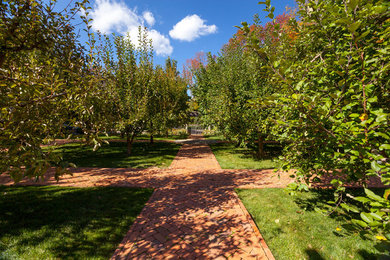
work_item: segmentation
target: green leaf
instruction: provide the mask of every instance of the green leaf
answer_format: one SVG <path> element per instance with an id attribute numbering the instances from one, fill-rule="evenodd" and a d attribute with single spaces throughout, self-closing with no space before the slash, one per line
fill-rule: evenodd
<path id="1" fill-rule="evenodd" d="M 324 214 L 326 211 L 327 210 L 323 210 L 317 207 L 314 208 L 314 209 L 317 213 Z"/>
<path id="2" fill-rule="evenodd" d="M 374 220 L 375 221 L 370 222 L 369 225 L 371 227 L 377 227 L 382 225 L 382 223 Z"/>
<path id="3" fill-rule="evenodd" d="M 298 184 L 295 182 L 293 182 L 287 185 L 287 187 L 288 189 L 295 190 L 298 188 Z"/>
<path id="4" fill-rule="evenodd" d="M 373 218 L 373 219 L 381 221 L 382 219 L 382 217 L 375 213 L 372 212 L 368 214 Z"/>
<path id="5" fill-rule="evenodd" d="M 370 202 L 372 200 L 367 199 L 369 198 L 363 197 L 354 197 L 354 200 L 364 203 Z"/>
<path id="6" fill-rule="evenodd" d="M 355 213 L 359 213 L 360 212 L 356 206 L 352 205 L 345 204 L 341 204 L 341 207 L 345 209 L 349 212 L 350 211 Z"/>
<path id="7" fill-rule="evenodd" d="M 365 188 L 364 190 L 368 198 L 369 198 L 376 201 L 383 202 L 384 200 L 383 198 L 377 195 L 373 192 L 370 190 Z"/>
<path id="8" fill-rule="evenodd" d="M 373 220 L 371 216 L 367 213 L 366 212 L 362 212 L 360 215 L 363 221 L 365 221 L 367 223 L 371 223 Z"/>
<path id="9" fill-rule="evenodd" d="M 364 228 L 368 227 L 367 223 L 366 223 L 363 221 L 355 219 L 352 219 L 351 221 L 352 223 L 360 226 Z"/>
<path id="10" fill-rule="evenodd" d="M 376 172 L 377 172 L 381 170 L 381 168 L 377 162 L 378 161 L 372 161 L 371 164 L 371 168 Z"/>
<path id="11" fill-rule="evenodd" d="M 302 184 L 299 185 L 298 188 L 299 191 L 303 191 L 303 190 L 308 192 L 309 190 L 307 185 L 302 183 Z"/>
<path id="12" fill-rule="evenodd" d="M 390 150 L 390 144 L 383 144 L 378 148 L 381 150 Z"/>
<path id="13" fill-rule="evenodd" d="M 351 31 L 352 33 L 356 31 L 360 26 L 361 25 L 361 21 L 358 21 L 354 23 L 349 26 L 350 33 Z"/>
<path id="14" fill-rule="evenodd" d="M 349 117 L 354 118 L 361 116 L 357 113 L 353 113 L 349 115 Z"/>
<path id="15" fill-rule="evenodd" d="M 381 114 L 378 114 L 376 118 L 376 122 L 380 123 L 381 122 L 386 121 L 387 117 L 387 114 L 383 113 L 379 113 Z"/>
<path id="16" fill-rule="evenodd" d="M 353 10 L 350 10 L 350 11 L 354 10 L 358 4 L 359 0 L 349 0 L 347 5 L 349 5 L 347 6 L 351 9 Z"/>
<path id="17" fill-rule="evenodd" d="M 382 207 L 383 206 L 382 203 L 376 202 L 371 202 L 369 203 L 371 207 Z"/>
<path id="18" fill-rule="evenodd" d="M 374 135 L 374 136 L 378 136 L 382 137 L 386 139 L 390 139 L 390 136 L 384 133 L 379 132 L 375 132 Z"/>
<path id="19" fill-rule="evenodd" d="M 377 96 L 375 96 L 366 100 L 369 102 L 372 103 L 377 102 Z"/>

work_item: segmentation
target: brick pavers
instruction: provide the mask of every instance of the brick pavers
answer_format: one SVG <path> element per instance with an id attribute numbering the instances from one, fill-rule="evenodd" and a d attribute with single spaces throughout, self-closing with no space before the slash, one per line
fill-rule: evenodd
<path id="1" fill-rule="evenodd" d="M 227 259 L 268 259 L 262 246 L 260 238 L 255 232 L 243 209 L 238 202 L 238 198 L 233 189 L 237 185 L 234 179 L 236 173 L 227 173 L 221 169 L 210 148 L 205 144 L 184 144 L 168 171 L 175 176 L 167 186 L 162 186 L 156 190 L 140 215 L 114 254 L 113 259 Z"/>
<path id="2" fill-rule="evenodd" d="M 113 255 L 113 259 L 264 259 L 273 259 L 272 255 L 250 217 L 234 191 L 234 188 L 251 188 L 284 187 L 293 181 L 287 173 L 280 173 L 279 177 L 271 170 L 222 170 L 215 158 L 209 146 L 204 143 L 196 141 L 184 144 L 169 169 L 152 168 L 141 170 L 137 169 L 103 168 L 81 168 L 71 169 L 72 175 L 62 176 L 59 182 L 55 181 L 53 177 L 53 170 L 48 172 L 45 179 L 38 182 L 23 180 L 19 185 L 51 185 L 85 187 L 100 186 L 149 187 L 156 189 L 146 205 Z M 0 184 L 12 185 L 12 180 L 4 173 L 0 178 Z"/>

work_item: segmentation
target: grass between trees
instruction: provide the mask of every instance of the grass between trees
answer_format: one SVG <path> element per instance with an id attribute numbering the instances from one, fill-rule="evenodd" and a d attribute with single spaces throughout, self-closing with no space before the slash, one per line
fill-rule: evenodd
<path id="1" fill-rule="evenodd" d="M 92 147 L 77 143 L 61 145 L 54 148 L 54 152 L 62 155 L 64 160 L 74 163 L 78 167 L 95 167 L 118 168 L 146 168 L 155 166 L 163 168 L 168 167 L 178 152 L 181 145 L 179 144 L 164 142 L 157 142 L 152 145 L 148 143 L 134 143 L 133 150 L 131 155 L 127 155 L 126 152 L 127 147 L 125 142 L 111 142 L 108 144 L 102 145 L 97 151 L 93 151 Z"/>
<path id="2" fill-rule="evenodd" d="M 327 201 L 333 198 L 333 190 L 311 190 L 310 192 L 300 194 L 299 197 L 289 195 L 282 189 L 253 189 L 249 190 L 241 189 L 237 189 L 237 193 L 252 216 L 271 251 L 277 259 L 379 259 L 388 259 L 389 245 L 385 242 L 378 244 L 374 243 L 375 238 L 370 235 L 366 234 L 367 237 L 353 228 L 350 221 L 351 217 L 339 211 L 327 216 L 315 211 L 314 207 L 323 207 Z M 364 193 L 361 188 L 349 191 L 356 195 L 361 195 Z M 376 189 L 375 193 L 383 193 L 383 189 Z M 387 246 L 387 256 L 385 253 Z"/>
<path id="3" fill-rule="evenodd" d="M 106 259 L 111 256 L 122 239 L 152 193 L 151 189 L 124 188 L 114 187 L 84 188 L 44 187 L 10 187 L 0 186 L 0 240 L 0 259 Z"/>
<path id="4" fill-rule="evenodd" d="M 279 145 L 269 144 L 265 145 L 265 149 L 267 156 L 263 159 L 256 159 L 256 152 L 254 149 L 242 147 L 237 147 L 231 143 L 216 143 L 210 145 L 211 148 L 216 158 L 220 165 L 224 169 L 270 169 L 279 167 L 277 161 L 276 163 L 277 156 L 280 152 L 281 149 Z"/>
<path id="5" fill-rule="evenodd" d="M 203 135 L 203 137 L 207 140 L 212 140 L 223 141 L 225 139 L 223 135 Z"/>
<path id="6" fill-rule="evenodd" d="M 167 135 L 169 136 L 161 135 L 154 135 L 153 138 L 154 141 L 170 141 L 187 139 L 188 138 L 188 134 L 179 134 L 177 135 Z M 123 138 L 119 135 L 111 135 L 107 136 L 102 136 L 101 139 L 106 140 L 125 140 L 125 138 Z M 146 140 L 150 141 L 150 135 L 147 134 L 143 134 L 136 137 L 135 140 Z"/>

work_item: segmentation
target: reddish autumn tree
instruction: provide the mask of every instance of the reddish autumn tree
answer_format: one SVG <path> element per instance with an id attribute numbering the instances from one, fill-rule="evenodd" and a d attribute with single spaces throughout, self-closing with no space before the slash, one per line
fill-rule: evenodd
<path id="1" fill-rule="evenodd" d="M 247 47 L 247 35 L 249 34 L 253 36 L 258 40 L 257 44 L 261 45 L 268 44 L 277 45 L 280 41 L 282 37 L 287 37 L 288 39 L 293 41 L 297 39 L 298 33 L 290 23 L 291 19 L 295 17 L 295 12 L 290 9 L 286 12 L 281 15 L 276 16 L 274 20 L 267 23 L 263 26 L 258 23 L 255 23 L 249 26 L 247 32 L 240 28 L 237 31 L 229 40 L 227 44 L 229 46 L 236 46 Z M 248 47 L 243 49 L 248 50 Z M 250 48 L 252 50 L 254 49 Z"/>
<path id="2" fill-rule="evenodd" d="M 184 78 L 188 81 L 189 85 L 192 85 L 193 83 L 193 78 L 194 74 L 193 74 L 196 70 L 200 69 L 201 65 L 205 66 L 207 63 L 207 58 L 206 54 L 202 51 L 195 53 L 195 57 L 191 58 L 186 60 L 186 64 L 187 65 L 183 66 L 183 72 Z"/>

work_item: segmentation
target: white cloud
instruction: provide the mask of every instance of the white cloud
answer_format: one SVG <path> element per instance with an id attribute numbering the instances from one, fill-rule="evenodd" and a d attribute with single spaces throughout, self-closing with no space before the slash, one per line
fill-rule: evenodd
<path id="1" fill-rule="evenodd" d="M 95 30 L 106 34 L 116 32 L 125 35 L 129 33 L 133 42 L 137 47 L 138 43 L 138 27 L 147 24 L 151 27 L 155 24 L 155 19 L 152 13 L 148 11 L 144 12 L 143 15 L 138 15 L 135 9 L 131 9 L 123 2 L 119 2 L 115 0 L 96 0 L 93 10 L 90 13 L 92 20 L 93 18 L 92 27 Z M 171 55 L 173 51 L 173 47 L 171 46 L 169 38 L 154 29 L 148 29 L 148 36 L 153 42 L 153 47 L 157 55 L 164 56 Z"/>
<path id="2" fill-rule="evenodd" d="M 172 54 L 173 50 L 173 47 L 171 46 L 169 38 L 163 35 L 159 32 L 153 29 L 149 29 L 147 33 L 148 34 L 148 38 L 152 40 L 153 47 L 157 55 L 163 56 L 167 56 Z M 139 32 L 138 27 L 134 27 L 128 32 L 133 44 L 138 48 L 139 44 L 138 40 L 134 41 L 134 40 L 139 38 L 138 37 Z"/>
<path id="3" fill-rule="evenodd" d="M 153 29 L 151 30 L 149 30 L 149 36 L 152 40 L 153 44 L 154 49 L 155 47 L 156 54 L 162 56 L 166 56 L 171 55 L 173 51 L 173 47 L 170 44 L 170 40 L 166 37 L 157 31 Z"/>
<path id="4" fill-rule="evenodd" d="M 110 33 L 115 32 L 124 33 L 132 27 L 137 27 L 142 24 L 142 18 L 137 15 L 136 12 L 127 7 L 125 3 L 107 0 L 97 0 L 93 9 L 91 12 L 91 16 L 93 20 L 92 24 L 92 28 L 100 31 L 103 33 Z"/>
<path id="5" fill-rule="evenodd" d="M 155 23 L 155 19 L 153 15 L 150 11 L 146 11 L 144 12 L 143 13 L 143 17 L 145 21 L 146 21 L 149 26 L 153 26 Z"/>
<path id="6" fill-rule="evenodd" d="M 172 30 L 170 30 L 169 35 L 174 39 L 191 42 L 192 41 L 199 37 L 217 32 L 217 25 L 206 25 L 205 23 L 206 21 L 200 18 L 198 15 L 194 14 L 195 15 L 189 15 L 184 18 L 174 26 Z"/>

